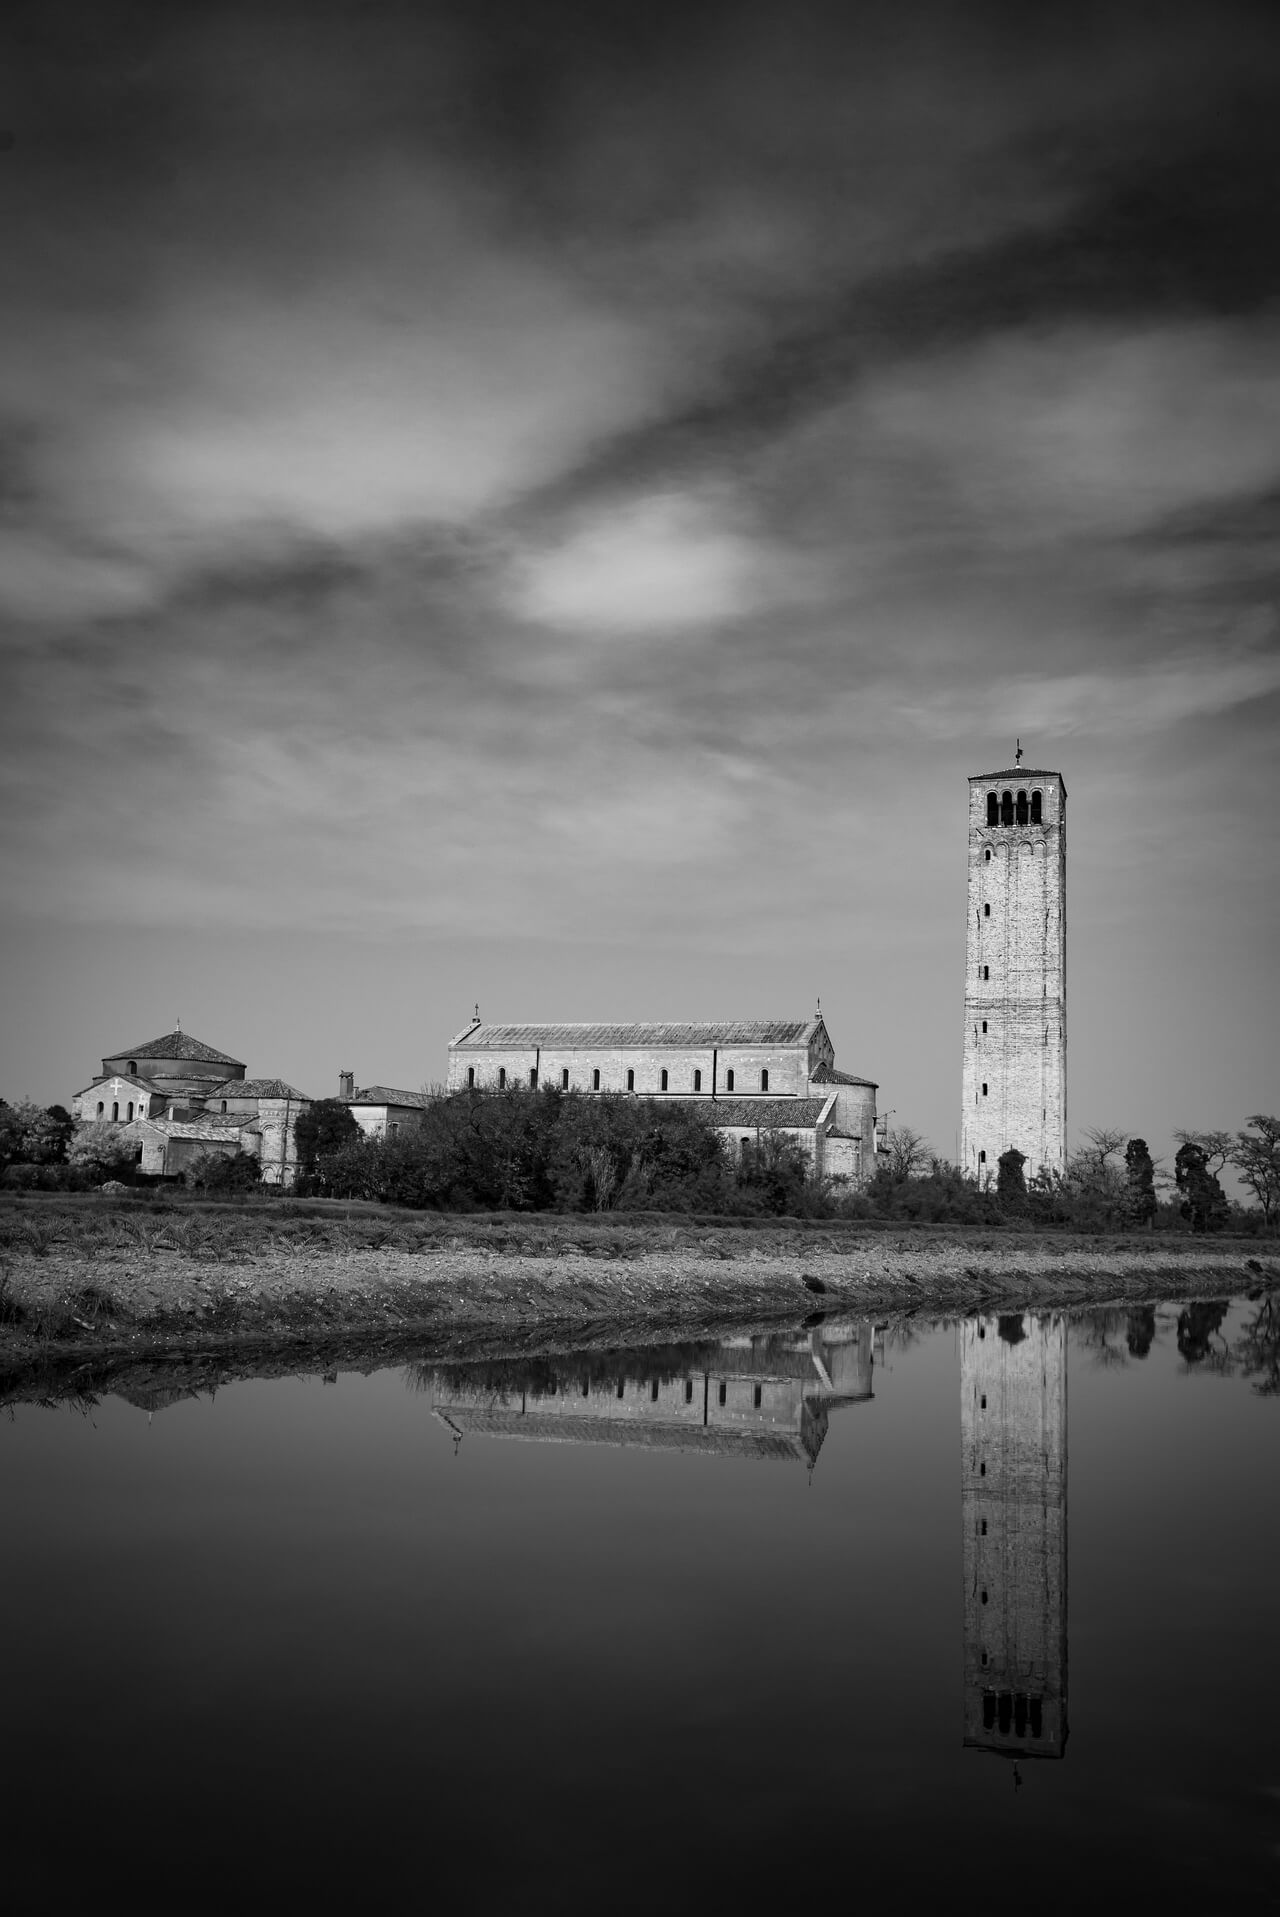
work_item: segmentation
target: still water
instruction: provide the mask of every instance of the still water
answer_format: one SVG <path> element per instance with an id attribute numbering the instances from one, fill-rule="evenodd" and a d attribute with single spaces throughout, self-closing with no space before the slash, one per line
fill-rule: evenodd
<path id="1" fill-rule="evenodd" d="M 0 1432 L 7 1908 L 73 1908 L 107 1891 L 199 1910 L 264 1903 L 377 1909 L 396 1904 L 718 1910 L 797 1902 L 992 1898 L 1011 1909 L 1114 1908 L 1139 1892 L 1171 1909 L 1226 1910 L 1280 1901 L 1280 1540 L 1280 1347 L 1266 1301 L 901 1327 L 827 1321 L 780 1334 L 507 1364 L 236 1383 L 210 1397 L 105 1396 L 87 1413 L 22 1406 Z"/>

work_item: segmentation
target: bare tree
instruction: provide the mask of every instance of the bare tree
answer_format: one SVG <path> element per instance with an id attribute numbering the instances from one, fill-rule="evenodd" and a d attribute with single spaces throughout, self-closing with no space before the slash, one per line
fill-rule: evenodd
<path id="1" fill-rule="evenodd" d="M 1280 1202 L 1280 1118 L 1255 1113 L 1247 1121 L 1252 1130 L 1239 1132 L 1229 1160 L 1238 1172 L 1242 1184 L 1254 1194 L 1262 1208 L 1267 1227 L 1271 1229 L 1273 1208 Z"/>
<path id="2" fill-rule="evenodd" d="M 1229 1132 L 1221 1130 L 1203 1131 L 1175 1130 L 1173 1136 L 1179 1145 L 1193 1145 L 1204 1155 L 1206 1170 L 1213 1174 L 1220 1173 L 1233 1156 L 1235 1149 L 1235 1141 Z"/>
<path id="3" fill-rule="evenodd" d="M 884 1149 L 887 1156 L 887 1168 L 894 1181 L 906 1180 L 928 1166 L 935 1155 L 925 1137 L 909 1127 L 890 1128 L 884 1135 Z"/>

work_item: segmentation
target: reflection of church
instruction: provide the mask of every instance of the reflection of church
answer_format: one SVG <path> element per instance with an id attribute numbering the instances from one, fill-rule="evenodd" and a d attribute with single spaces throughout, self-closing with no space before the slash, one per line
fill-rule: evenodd
<path id="1" fill-rule="evenodd" d="M 872 1399 L 873 1335 L 871 1324 L 824 1325 L 810 1332 L 725 1339 L 685 1370 L 656 1360 L 648 1371 L 643 1349 L 625 1355 L 613 1377 L 573 1377 L 566 1360 L 566 1378 L 549 1377 L 533 1389 L 514 1380 L 510 1389 L 495 1388 L 488 1378 L 474 1387 L 436 1376 L 432 1388 L 434 1413 L 457 1438 L 473 1433 L 502 1438 L 668 1448 L 752 1459 L 797 1460 L 812 1467 L 824 1441 L 831 1409 Z"/>
<path id="2" fill-rule="evenodd" d="M 964 1584 L 964 1741 L 966 1746 L 1018 1757 L 1062 1757 L 1067 1739 L 1067 1457 L 1066 1320 L 1016 1316 L 968 1320 L 961 1325 L 962 1393 L 961 1405 Z"/>

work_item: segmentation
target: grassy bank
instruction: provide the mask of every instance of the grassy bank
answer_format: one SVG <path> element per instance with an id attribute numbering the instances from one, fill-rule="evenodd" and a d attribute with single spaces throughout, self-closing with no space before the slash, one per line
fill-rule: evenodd
<path id="1" fill-rule="evenodd" d="M 1136 1233 L 1109 1237 L 923 1226 L 877 1228 L 864 1222 L 775 1220 L 766 1225 L 637 1215 L 459 1217 L 317 1201 L 244 1206 L 87 1197 L 0 1205 L 0 1389 L 111 1354 L 317 1349 L 332 1341 L 417 1342 L 445 1352 L 478 1336 L 651 1337 L 657 1327 L 682 1337 L 732 1322 L 793 1322 L 814 1311 L 865 1314 L 1086 1306 L 1111 1301 L 1224 1295 L 1280 1283 L 1280 1261 L 1256 1241 Z"/>

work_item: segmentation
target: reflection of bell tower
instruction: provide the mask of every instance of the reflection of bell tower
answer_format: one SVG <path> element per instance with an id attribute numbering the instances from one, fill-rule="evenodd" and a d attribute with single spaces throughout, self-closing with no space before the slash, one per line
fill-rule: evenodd
<path id="1" fill-rule="evenodd" d="M 964 1581 L 964 1745 L 1020 1757 L 1062 1757 L 1067 1737 L 1067 1466 L 1066 1325 L 1062 1317 L 967 1320 L 961 1327 L 962 1393 L 961 1412 Z"/>

